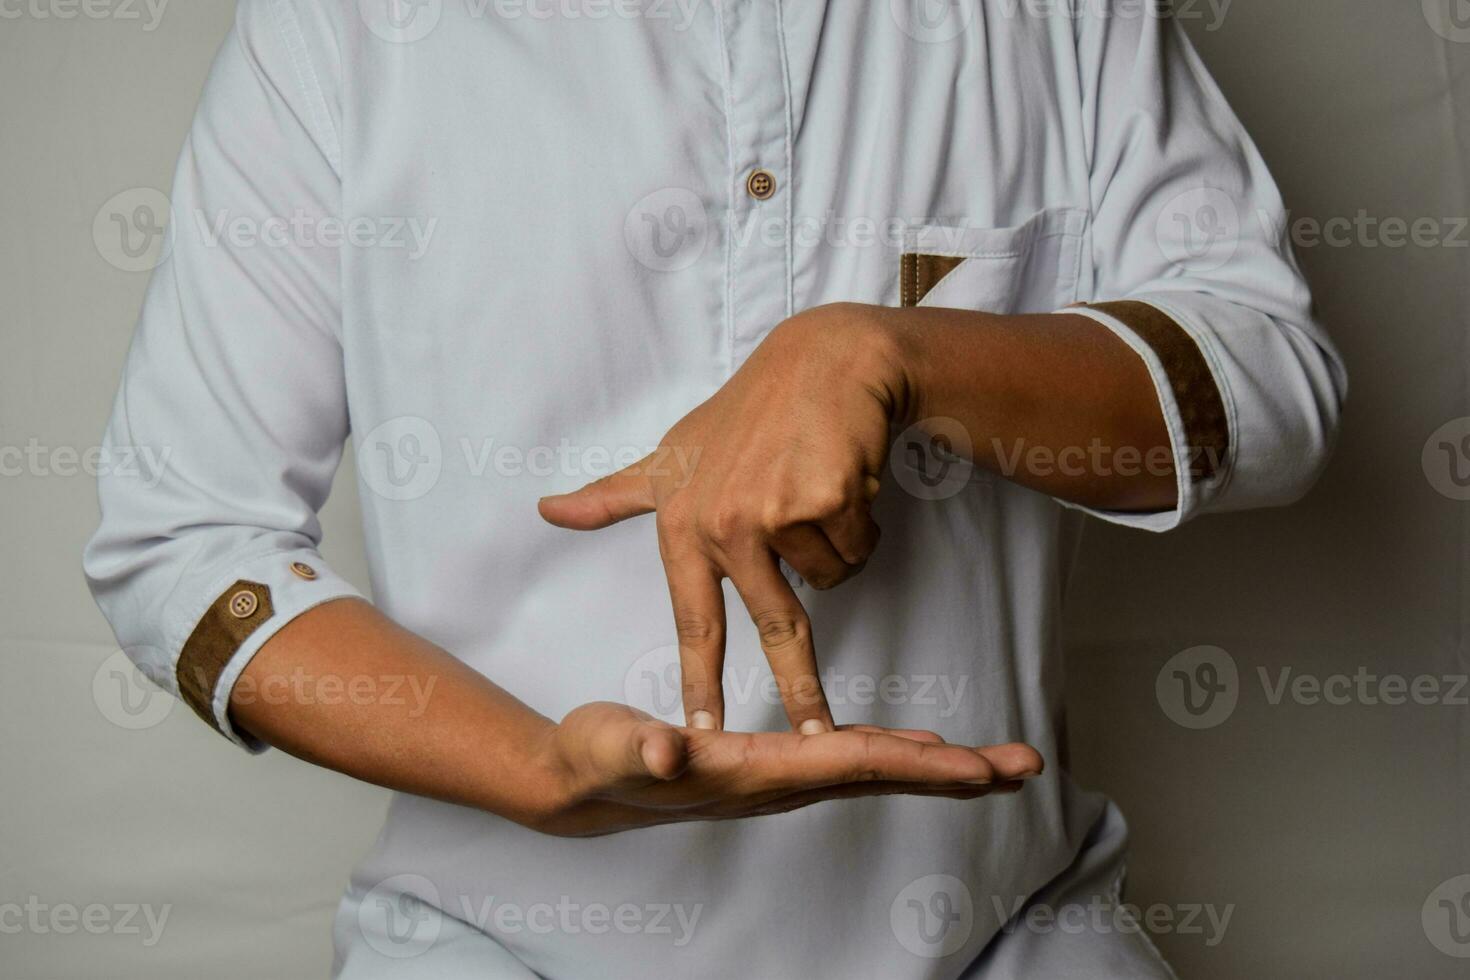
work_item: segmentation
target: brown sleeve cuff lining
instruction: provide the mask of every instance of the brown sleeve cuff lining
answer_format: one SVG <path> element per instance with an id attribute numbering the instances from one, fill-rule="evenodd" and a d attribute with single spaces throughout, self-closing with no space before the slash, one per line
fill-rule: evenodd
<path id="1" fill-rule="evenodd" d="M 262 584 L 241 580 L 236 582 L 217 598 L 201 618 L 182 649 L 177 667 L 176 675 L 181 698 L 216 731 L 220 731 L 212 707 L 215 690 L 226 665 L 241 646 L 273 613 L 270 589 Z"/>
<path id="2" fill-rule="evenodd" d="M 916 306 L 941 279 L 964 261 L 964 257 L 906 253 L 901 256 L 901 306 L 906 307 Z"/>
<path id="3" fill-rule="evenodd" d="M 1230 433 L 1223 399 L 1203 353 L 1194 339 L 1173 319 L 1154 306 L 1137 300 L 1083 304 L 1119 320 L 1147 343 L 1162 363 L 1180 412 L 1185 431 L 1191 479 L 1195 482 L 1210 480 L 1225 468 L 1230 448 Z"/>

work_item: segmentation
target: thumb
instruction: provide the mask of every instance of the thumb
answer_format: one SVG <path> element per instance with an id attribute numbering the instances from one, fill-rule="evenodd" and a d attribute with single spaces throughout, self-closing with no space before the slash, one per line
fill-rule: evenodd
<path id="1" fill-rule="evenodd" d="M 600 725 L 591 735 L 587 750 L 591 770 L 597 774 L 596 783 L 605 788 L 646 785 L 650 779 L 670 780 L 682 773 L 687 765 L 688 751 L 683 733 L 674 727 L 630 711 L 625 716 L 614 718 Z"/>
<path id="2" fill-rule="evenodd" d="M 632 739 L 632 746 L 643 769 L 647 774 L 657 779 L 667 781 L 675 778 L 684 772 L 688 762 L 688 750 L 683 734 L 673 727 L 643 724 Z"/>
<path id="3" fill-rule="evenodd" d="M 543 519 L 556 526 L 573 530 L 598 530 L 632 517 L 654 512 L 656 505 L 650 478 L 644 474 L 645 465 L 652 457 L 646 458 L 570 493 L 543 497 L 537 505 Z"/>

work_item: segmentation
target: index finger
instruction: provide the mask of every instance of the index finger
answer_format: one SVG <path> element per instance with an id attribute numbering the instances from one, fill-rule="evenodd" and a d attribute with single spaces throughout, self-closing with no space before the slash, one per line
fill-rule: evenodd
<path id="1" fill-rule="evenodd" d="M 724 707 L 722 685 L 726 620 L 720 571 L 702 554 L 671 539 L 660 529 L 660 548 L 672 605 L 678 643 L 683 707 L 688 726 L 700 729 L 724 729 Z"/>
<path id="2" fill-rule="evenodd" d="M 772 792 L 792 793 L 858 783 L 893 782 L 923 785 L 984 785 L 1016 779 L 1040 769 L 1041 763 L 1034 750 L 1022 745 L 996 746 L 978 750 L 965 746 L 920 741 L 895 735 L 857 731 L 840 731 L 827 735 L 803 739 L 795 744 L 782 744 L 794 737 L 788 734 L 758 733 L 747 736 L 753 743 L 742 753 L 748 785 L 742 789 L 752 794 Z"/>
<path id="3" fill-rule="evenodd" d="M 803 734 L 831 733 L 835 725 L 819 676 L 810 621 L 804 608 L 780 570 L 776 555 L 768 551 L 762 555 L 725 569 L 741 597 L 756 627 L 792 727 Z"/>

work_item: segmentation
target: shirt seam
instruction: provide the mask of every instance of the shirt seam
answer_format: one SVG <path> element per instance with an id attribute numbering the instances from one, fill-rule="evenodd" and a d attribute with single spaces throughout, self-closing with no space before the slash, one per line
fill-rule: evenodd
<path id="1" fill-rule="evenodd" d="M 725 248 L 723 311 L 725 350 L 725 372 L 727 376 L 734 373 L 733 279 L 734 275 L 734 223 L 736 219 L 734 110 L 732 96 L 730 67 L 724 8 L 720 2 L 715 7 L 726 124 L 727 151 L 726 206 L 724 229 Z"/>
<path id="2" fill-rule="evenodd" d="M 780 58 L 785 106 L 785 159 L 787 182 L 785 195 L 786 311 L 787 318 L 794 315 L 794 261 L 793 228 L 795 180 L 794 162 L 793 100 L 784 18 L 784 0 L 776 0 L 776 13 L 778 54 Z"/>
<path id="3" fill-rule="evenodd" d="M 313 125 L 324 144 L 322 148 L 332 166 L 341 174 L 341 148 L 337 132 L 331 121 L 320 80 L 306 48 L 306 42 L 289 0 L 271 0 L 277 31 L 290 56 L 299 86 L 307 102 Z"/>

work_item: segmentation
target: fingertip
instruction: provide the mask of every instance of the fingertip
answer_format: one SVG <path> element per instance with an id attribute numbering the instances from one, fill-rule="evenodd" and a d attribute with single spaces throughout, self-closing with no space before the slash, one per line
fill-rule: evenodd
<path id="1" fill-rule="evenodd" d="M 544 520 L 556 527 L 576 531 L 588 531 L 599 530 L 616 521 L 604 506 L 600 506 L 595 496 L 588 493 L 588 488 L 584 487 L 575 491 L 543 497 L 538 502 L 538 510 Z"/>
<path id="2" fill-rule="evenodd" d="M 983 750 L 981 753 L 998 773 L 1008 780 L 1016 780 L 1033 778 L 1040 775 L 1045 769 L 1045 760 L 1037 750 L 1028 745 L 1017 743 Z"/>
<path id="3" fill-rule="evenodd" d="M 559 501 L 566 495 L 548 495 L 539 499 L 537 503 L 538 512 L 542 519 L 548 523 L 558 527 L 565 527 Z"/>
<path id="4" fill-rule="evenodd" d="M 692 712 L 688 719 L 689 727 L 699 730 L 716 731 L 720 727 L 713 713 L 707 710 L 701 709 Z"/>
<path id="5" fill-rule="evenodd" d="M 1015 759 L 1016 765 L 1015 778 L 1022 779 L 1038 776 L 1045 770 L 1045 760 L 1037 750 L 1029 746 L 1022 746 Z"/>

